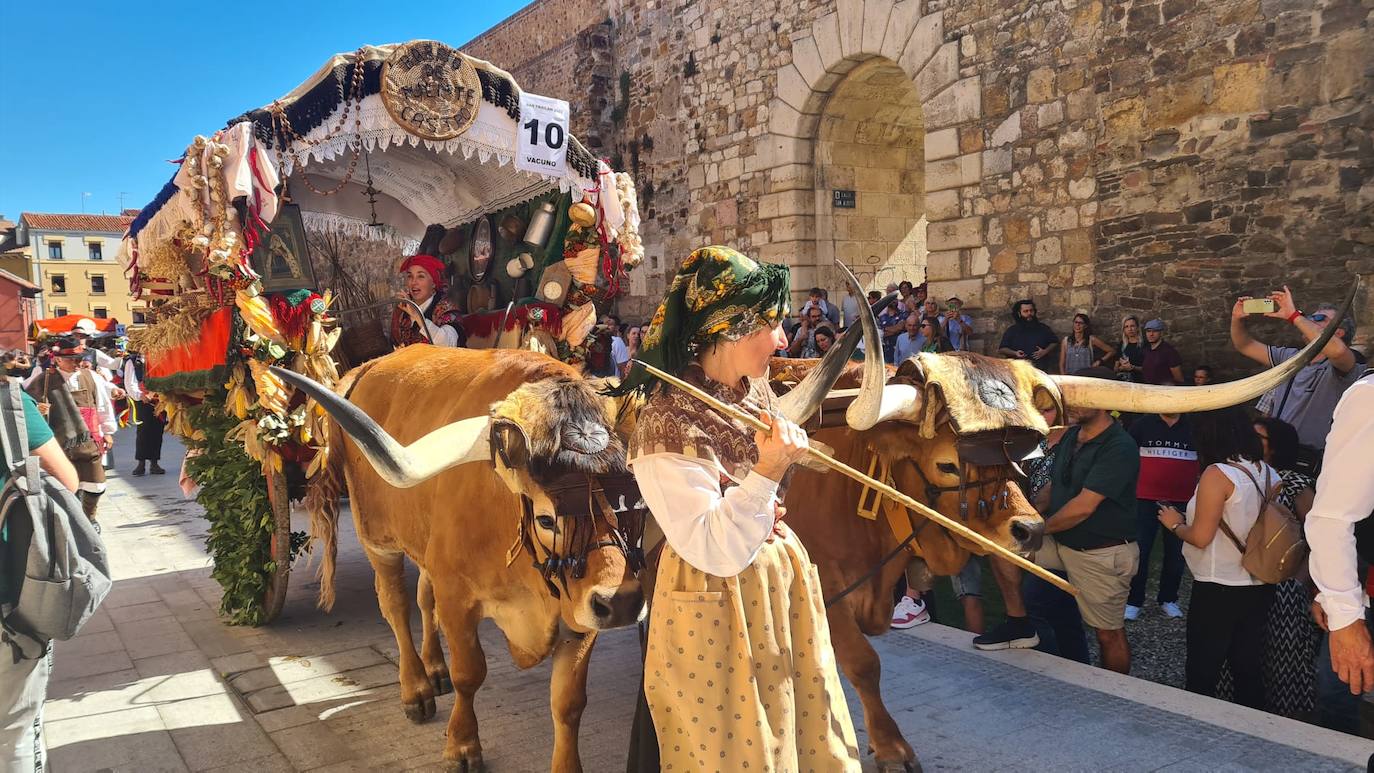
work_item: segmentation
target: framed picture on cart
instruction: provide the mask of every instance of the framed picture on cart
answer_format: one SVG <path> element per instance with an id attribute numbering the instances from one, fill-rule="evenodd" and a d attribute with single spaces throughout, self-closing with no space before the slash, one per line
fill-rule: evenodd
<path id="1" fill-rule="evenodd" d="M 316 284 L 299 204 L 284 204 L 268 230 L 250 256 L 251 267 L 260 275 L 265 292 L 277 292 L 301 289 L 314 289 Z"/>

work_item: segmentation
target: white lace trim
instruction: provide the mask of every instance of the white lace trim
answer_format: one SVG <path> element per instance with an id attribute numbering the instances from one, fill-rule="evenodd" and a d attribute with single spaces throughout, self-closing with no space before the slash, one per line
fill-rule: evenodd
<path id="1" fill-rule="evenodd" d="M 302 220 L 304 227 L 310 231 L 338 234 L 387 244 L 398 249 L 403 254 L 413 254 L 419 249 L 419 241 L 407 237 L 386 225 L 379 229 L 369 226 L 367 222 L 354 218 L 330 213 L 310 212 L 302 211 Z"/>
<path id="2" fill-rule="evenodd" d="M 424 140 L 402 130 L 389 115 L 378 93 L 364 98 L 360 105 L 362 147 L 371 155 L 358 162 L 351 181 L 361 186 L 366 181 L 366 164 L 370 163 L 374 186 L 412 212 L 422 224 L 439 224 L 450 227 L 531 199 L 556 186 L 560 191 L 581 194 L 595 190 L 596 181 L 579 176 L 571 167 L 564 176 L 550 176 L 517 170 L 512 163 L 518 145 L 517 123 L 502 109 L 483 101 L 472 125 L 459 137 L 445 141 Z M 339 136 L 324 139 L 339 123 L 342 104 L 330 116 L 291 148 L 312 177 L 339 180 L 347 173 L 359 135 L 351 112 Z M 137 236 L 137 244 L 150 246 L 170 240 L 183 221 L 195 220 L 194 198 L 180 190 L 153 216 Z M 353 235 L 376 236 L 363 220 L 329 210 L 328 200 L 311 202 L 321 208 L 302 214 Z M 418 247 L 416 239 L 395 231 L 384 240 Z M 275 167 L 276 153 L 260 148 L 260 162 Z M 280 175 L 288 178 L 294 170 L 293 155 L 286 156 Z M 127 243 L 119 253 L 126 265 L 132 257 Z M 598 161 L 598 174 L 610 171 L 605 162 Z"/>
<path id="3" fill-rule="evenodd" d="M 355 115 L 350 112 L 339 135 L 325 139 L 339 124 L 344 108 L 342 104 L 324 121 L 291 146 L 292 153 L 283 160 L 287 177 L 296 171 L 296 161 L 311 174 L 338 180 L 346 174 L 359 138 L 372 166 L 374 185 L 411 209 L 423 222 L 451 225 L 470 221 L 476 217 L 528 199 L 556 185 L 561 192 L 591 190 L 596 182 L 581 177 L 570 167 L 565 177 L 548 176 L 515 169 L 512 163 L 518 145 L 516 122 L 502 109 L 483 101 L 475 120 L 461 136 L 445 141 L 425 140 L 402 130 L 391 117 L 378 93 L 364 98 L 360 104 L 361 125 L 355 128 Z M 497 174 L 478 172 L 469 162 L 475 158 L 479 165 L 502 170 Z M 366 178 L 365 163 L 359 162 L 352 178 L 360 183 Z M 396 163 L 387 154 L 398 150 L 412 162 Z M 412 148 L 428 151 L 421 160 L 406 151 Z"/>

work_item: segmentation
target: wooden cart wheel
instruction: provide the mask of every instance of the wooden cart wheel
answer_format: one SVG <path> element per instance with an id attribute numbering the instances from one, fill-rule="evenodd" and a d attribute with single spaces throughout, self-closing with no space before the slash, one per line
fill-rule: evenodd
<path id="1" fill-rule="evenodd" d="M 270 624 L 279 616 L 285 604 L 291 564 L 291 509 L 285 476 L 274 470 L 269 463 L 264 465 L 264 472 L 267 480 L 269 500 L 272 508 L 273 528 L 270 540 L 270 555 L 275 567 L 264 595 L 263 603 L 264 615 L 261 625 Z"/>

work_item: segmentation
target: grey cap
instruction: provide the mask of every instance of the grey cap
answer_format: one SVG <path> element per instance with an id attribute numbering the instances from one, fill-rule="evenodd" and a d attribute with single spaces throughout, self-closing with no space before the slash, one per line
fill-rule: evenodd
<path id="1" fill-rule="evenodd" d="M 1145 323 L 1144 330 L 1164 331 L 1166 328 L 1165 323 L 1160 319 L 1156 318 Z"/>

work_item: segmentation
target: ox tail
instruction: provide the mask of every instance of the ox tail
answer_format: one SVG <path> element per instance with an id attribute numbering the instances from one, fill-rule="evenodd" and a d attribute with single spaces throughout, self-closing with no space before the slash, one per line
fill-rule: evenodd
<path id="1" fill-rule="evenodd" d="M 328 450 L 328 456 L 324 464 L 309 481 L 304 505 L 310 514 L 312 542 L 319 546 L 320 563 L 317 574 L 320 587 L 316 606 L 325 611 L 330 611 L 335 601 L 335 577 L 340 500 L 347 487 L 343 444 L 345 435 L 334 420 L 330 419 L 325 422 L 325 446 Z M 347 397 L 358 379 L 369 367 L 365 365 L 354 369 L 343 376 L 335 387 L 335 391 Z"/>

